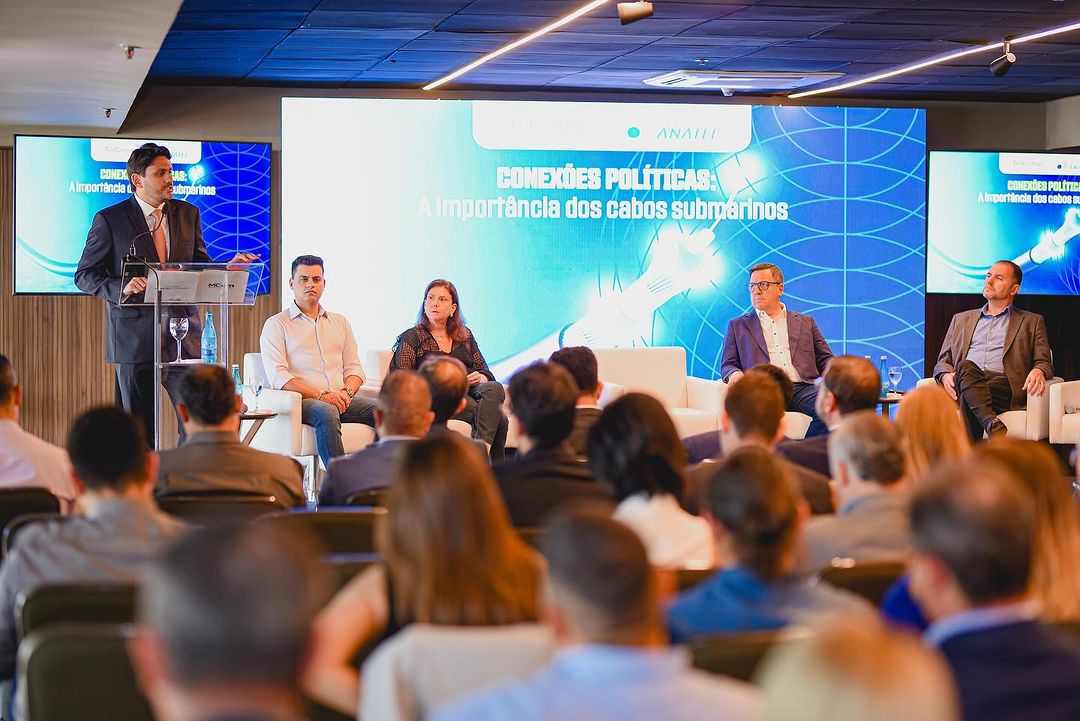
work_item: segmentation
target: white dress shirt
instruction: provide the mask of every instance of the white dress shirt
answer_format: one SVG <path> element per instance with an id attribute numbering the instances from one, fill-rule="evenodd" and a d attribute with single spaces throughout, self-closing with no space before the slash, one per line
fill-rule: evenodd
<path id="1" fill-rule="evenodd" d="M 38 486 L 45 487 L 59 498 L 62 513 L 67 514 L 71 512 L 78 494 L 71 473 L 71 465 L 66 451 L 24 431 L 15 420 L 0 419 L 0 488 Z"/>
<path id="2" fill-rule="evenodd" d="M 279 389 L 295 378 L 318 389 L 338 390 L 344 387 L 345 377 L 358 376 L 363 384 L 365 378 L 355 338 L 348 320 L 342 315 L 328 312 L 320 306 L 317 318 L 313 320 L 302 312 L 293 301 L 286 309 L 265 321 L 260 340 L 262 358 L 267 380 L 272 388 Z"/>
<path id="3" fill-rule="evenodd" d="M 152 232 L 156 229 L 157 221 L 153 214 L 155 210 L 163 207 L 164 203 L 160 206 L 154 207 L 143 201 L 137 194 L 133 194 L 140 207 L 146 221 L 150 234 L 148 234 L 152 245 L 153 245 Z M 171 242 L 169 229 L 169 225 L 167 221 L 167 214 L 163 213 L 162 220 L 164 224 L 164 230 L 166 249 L 166 260 L 171 253 Z"/>
<path id="4" fill-rule="evenodd" d="M 624 499 L 616 508 L 612 517 L 632 529 L 639 537 L 646 548 L 651 565 L 664 568 L 711 568 L 714 564 L 713 540 L 710 527 L 705 519 L 690 514 L 681 508 L 675 497 L 669 494 L 656 494 L 649 496 L 641 493 Z"/>
<path id="5" fill-rule="evenodd" d="M 804 381 L 793 366 L 790 352 L 787 322 L 786 306 L 780 303 L 780 312 L 774 320 L 765 312 L 760 310 L 756 311 L 760 322 L 764 339 L 769 353 L 770 363 L 784 370 L 791 380 L 796 383 Z"/>

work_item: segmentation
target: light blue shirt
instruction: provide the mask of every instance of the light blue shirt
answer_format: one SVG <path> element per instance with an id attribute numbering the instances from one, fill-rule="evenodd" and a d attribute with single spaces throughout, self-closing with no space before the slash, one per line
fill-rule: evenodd
<path id="1" fill-rule="evenodd" d="M 684 649 L 649 649 L 604 645 L 582 645 L 567 648 L 559 652 L 550 666 L 527 679 L 473 695 L 436 709 L 432 721 L 656 721 L 663 718 L 684 721 L 751 721 L 761 717 L 761 702 L 757 691 L 749 685 L 691 669 Z"/>
<path id="2" fill-rule="evenodd" d="M 954 636 L 985 630 L 1014 623 L 1033 620 L 1038 617 L 1039 605 L 1032 601 L 971 609 L 942 619 L 930 625 L 922 638 L 927 645 L 938 647 Z"/>
<path id="3" fill-rule="evenodd" d="M 1005 340 L 1011 316 L 1011 305 L 995 316 L 990 314 L 987 303 L 983 308 L 973 334 L 966 358 L 984 370 L 1000 373 L 1004 373 L 1003 364 L 1003 359 Z"/>

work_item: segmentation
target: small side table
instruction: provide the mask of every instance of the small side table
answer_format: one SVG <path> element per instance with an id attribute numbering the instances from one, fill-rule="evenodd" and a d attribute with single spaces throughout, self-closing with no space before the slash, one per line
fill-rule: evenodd
<path id="1" fill-rule="evenodd" d="M 250 445 L 253 439 L 262 426 L 265 421 L 278 415 L 276 411 L 260 410 L 258 411 L 247 411 L 240 414 L 240 421 L 253 421 L 252 425 L 242 439 L 242 444 L 246 446 Z"/>
<path id="2" fill-rule="evenodd" d="M 877 403 L 881 408 L 881 415 L 886 418 L 890 418 L 890 408 L 895 405 L 899 404 L 903 398 L 904 392 L 900 391 L 891 391 L 884 397 L 879 397 Z"/>

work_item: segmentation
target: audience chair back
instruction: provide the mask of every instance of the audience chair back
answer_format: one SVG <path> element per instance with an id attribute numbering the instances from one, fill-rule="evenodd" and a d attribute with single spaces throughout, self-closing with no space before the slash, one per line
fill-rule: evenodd
<path id="1" fill-rule="evenodd" d="M 131 623 L 134 619 L 137 587 L 130 583 L 88 583 L 63 583 L 40 585 L 20 594 L 16 600 L 15 610 L 17 637 L 21 639 L 48 626 L 64 623 L 94 623 L 117 624 Z"/>
<path id="2" fill-rule="evenodd" d="M 385 498 L 387 489 L 372 489 L 370 490 L 363 490 L 349 496 L 346 502 L 346 506 L 371 507 L 385 507 Z"/>
<path id="3" fill-rule="evenodd" d="M 51 493 L 48 489 L 40 487 L 0 488 L 0 529 L 5 528 L 11 520 L 20 515 L 32 513 L 60 513 L 59 499 Z"/>
<path id="4" fill-rule="evenodd" d="M 18 656 L 18 673 L 19 683 L 17 707 L 22 721 L 153 721 L 151 710 L 138 688 L 125 645 L 132 632 L 130 626 L 101 624 L 62 624 L 39 630 L 26 638 L 20 646 Z"/>
<path id="5" fill-rule="evenodd" d="M 518 527 L 514 529 L 523 541 L 531 547 L 537 550 L 539 542 L 544 530 L 542 527 L 535 526 L 533 527 Z"/>
<path id="6" fill-rule="evenodd" d="M 265 515 L 279 512 L 288 507 L 287 503 L 274 496 L 265 496 L 253 494 L 198 493 L 163 496 L 156 499 L 158 506 L 162 511 L 196 526 L 210 526 L 249 522 Z"/>
<path id="7" fill-rule="evenodd" d="M 3 558 L 7 558 L 15 547 L 18 536 L 23 529 L 35 523 L 46 521 L 58 521 L 63 522 L 67 517 L 61 515 L 57 512 L 40 512 L 23 514 L 11 519 L 4 528 L 0 540 L 0 550 Z"/>
<path id="8" fill-rule="evenodd" d="M 374 531 L 376 520 L 388 512 L 383 508 L 339 508 L 332 511 L 321 510 L 315 511 L 290 511 L 274 513 L 260 518 L 257 522 L 273 524 L 288 533 L 293 529 L 303 529 L 309 534 L 320 540 L 325 550 L 332 554 L 351 553 L 372 553 L 376 551 Z"/>
<path id="9" fill-rule="evenodd" d="M 381 556 L 376 553 L 337 553 L 335 554 L 327 554 L 322 557 L 322 564 L 327 568 L 337 590 L 339 590 L 365 569 L 381 562 Z"/>
<path id="10" fill-rule="evenodd" d="M 900 577 L 906 570 L 905 564 L 899 561 L 857 562 L 850 559 L 834 559 L 832 565 L 819 573 L 820 580 L 860 596 L 867 600 L 875 606 L 879 606 L 887 591 Z"/>
<path id="11" fill-rule="evenodd" d="M 677 584 L 677 588 L 680 593 L 693 588 L 703 581 L 711 577 L 717 572 L 717 568 L 708 568 L 704 569 L 692 568 L 684 568 L 676 570 Z"/>
<path id="12" fill-rule="evenodd" d="M 701 670 L 747 682 L 751 682 L 765 657 L 776 644 L 792 642 L 808 637 L 809 632 L 802 629 L 783 629 L 770 631 L 758 631 L 728 634 L 708 635 L 693 639 L 689 644 L 693 666 Z"/>

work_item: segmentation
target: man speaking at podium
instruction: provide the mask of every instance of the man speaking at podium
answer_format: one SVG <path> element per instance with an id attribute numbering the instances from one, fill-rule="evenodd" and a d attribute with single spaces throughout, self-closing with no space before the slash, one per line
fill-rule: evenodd
<path id="1" fill-rule="evenodd" d="M 203 240 L 199 211 L 193 204 L 173 199 L 171 152 L 166 147 L 148 142 L 133 151 L 127 160 L 127 174 L 135 192 L 132 197 L 102 210 L 95 215 L 74 279 L 78 289 L 106 301 L 106 362 L 115 363 L 118 396 L 122 406 L 141 420 L 149 440 L 154 438 L 154 396 L 157 384 L 153 365 L 155 341 L 153 307 L 120 303 L 143 293 L 148 285 L 145 277 L 131 278 L 124 282 L 122 266 L 129 255 L 150 263 L 212 262 Z M 180 373 L 165 374 L 162 383 L 175 406 L 175 389 Z M 257 256 L 238 253 L 232 262 L 248 262 Z M 198 338 L 194 326 L 188 335 Z"/>

